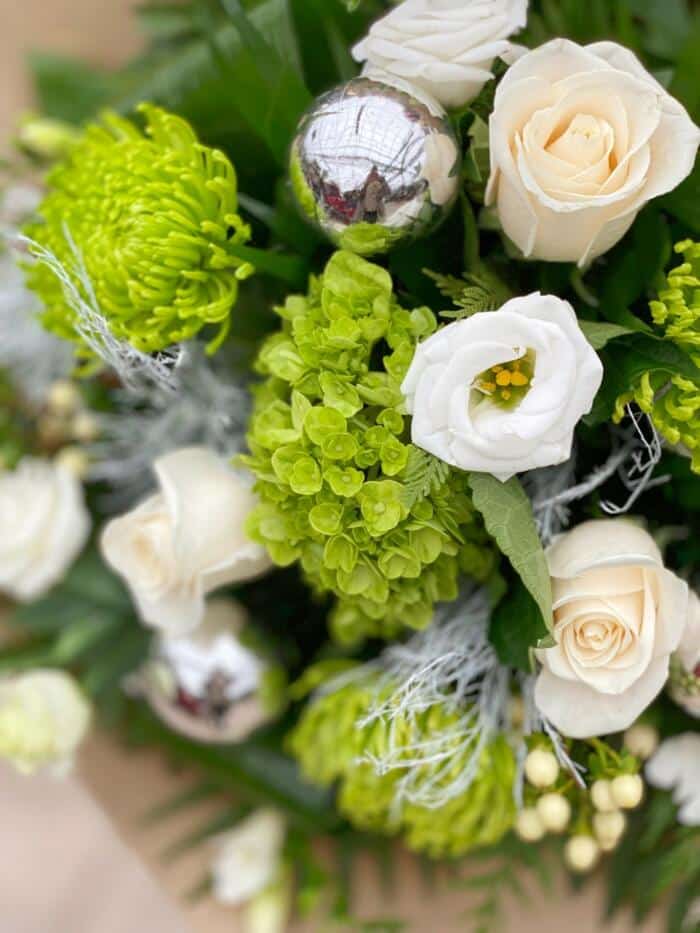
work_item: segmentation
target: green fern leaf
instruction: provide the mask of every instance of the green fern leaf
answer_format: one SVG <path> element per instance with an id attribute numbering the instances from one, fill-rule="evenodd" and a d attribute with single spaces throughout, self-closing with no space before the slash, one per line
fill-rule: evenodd
<path id="1" fill-rule="evenodd" d="M 450 469 L 449 465 L 423 450 L 411 445 L 406 466 L 403 475 L 404 488 L 402 494 L 402 501 L 406 508 L 410 509 L 419 501 L 432 493 L 438 493 L 447 480 Z"/>

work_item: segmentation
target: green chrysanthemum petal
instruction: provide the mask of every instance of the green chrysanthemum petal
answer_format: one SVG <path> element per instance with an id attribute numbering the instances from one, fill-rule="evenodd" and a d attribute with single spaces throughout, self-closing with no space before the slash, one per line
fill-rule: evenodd
<path id="1" fill-rule="evenodd" d="M 145 352 L 154 352 L 194 337 L 206 325 L 219 325 L 215 346 L 226 335 L 230 312 L 237 299 L 239 281 L 254 270 L 236 255 L 236 247 L 249 240 L 250 230 L 237 213 L 237 185 L 234 167 L 223 153 L 200 144 L 188 122 L 147 103 L 139 108 L 146 121 L 145 133 L 128 120 L 108 112 L 99 124 L 89 126 L 66 160 L 53 169 L 48 180 L 49 190 L 38 211 L 42 221 L 28 227 L 27 236 L 49 251 L 69 270 L 73 269 L 78 251 L 94 293 L 94 300 L 114 336 Z M 58 279 L 44 264 L 28 268 L 28 284 L 40 295 L 46 309 L 41 319 L 45 326 L 59 336 L 79 342 L 74 309 L 67 303 Z"/>
<path id="2" fill-rule="evenodd" d="M 367 758 L 381 759 L 398 735 L 406 749 L 419 748 L 436 733 L 449 732 L 459 721 L 459 712 L 437 703 L 416 714 L 373 720 L 368 726 L 362 724 L 371 708 L 391 702 L 391 688 L 378 689 L 373 679 L 355 680 L 335 691 L 320 696 L 310 702 L 289 740 L 290 749 L 299 761 L 303 772 L 309 780 L 323 785 L 338 784 L 338 808 L 356 826 L 364 830 L 388 834 L 403 834 L 409 847 L 434 857 L 459 856 L 476 847 L 496 844 L 512 826 L 515 814 L 513 791 L 516 767 L 514 753 L 503 736 L 499 737 L 484 748 L 475 777 L 468 789 L 454 796 L 438 808 L 405 801 L 396 806 L 401 794 L 400 785 L 406 769 L 396 768 L 379 773 Z M 428 782 L 433 792 L 440 781 L 447 783 L 465 766 L 471 750 L 463 745 L 455 753 L 449 773 L 441 764 L 420 764 L 412 775 L 415 787 Z"/>

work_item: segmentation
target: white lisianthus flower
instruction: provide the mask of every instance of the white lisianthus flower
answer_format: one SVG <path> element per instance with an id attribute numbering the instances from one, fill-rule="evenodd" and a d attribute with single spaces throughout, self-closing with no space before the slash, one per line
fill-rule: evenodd
<path id="1" fill-rule="evenodd" d="M 503 481 L 522 471 L 564 462 L 570 455 L 574 430 L 581 417 L 589 411 L 602 380 L 602 363 L 582 333 L 571 305 L 556 297 L 535 293 L 508 301 L 499 311 L 478 313 L 444 327 L 418 346 L 402 387 L 412 419 L 412 442 L 459 469 L 492 473 Z"/>
<path id="2" fill-rule="evenodd" d="M 688 826 L 700 826 L 700 733 L 684 733 L 669 739 L 666 739 L 647 763 L 645 772 L 648 782 L 658 788 L 674 791 L 674 801 L 679 807 L 678 819 L 681 824 Z"/>
<path id="3" fill-rule="evenodd" d="M 552 581 L 555 647 L 536 651 L 542 667 L 535 688 L 535 701 L 540 711 L 566 736 L 582 739 L 627 729 L 665 686 L 671 654 L 678 646 L 688 615 L 688 585 L 664 567 L 662 557 L 651 535 L 623 518 L 589 521 L 558 537 L 546 551 Z"/>
<path id="4" fill-rule="evenodd" d="M 700 132 L 682 106 L 647 72 L 632 52 L 612 42 L 600 42 L 584 48 L 566 39 L 555 39 L 526 54 L 511 66 L 498 87 L 490 123 L 491 174 L 486 199 L 488 204 L 495 203 L 502 227 L 527 258 L 575 262 L 584 267 L 621 240 L 646 202 L 676 188 L 692 171 L 700 137 Z"/>
<path id="5" fill-rule="evenodd" d="M 354 47 L 353 56 L 359 62 L 366 62 L 365 72 L 378 77 L 383 72 L 405 79 L 430 94 L 445 107 L 460 107 L 473 100 L 492 76 L 491 68 L 496 57 L 508 57 L 511 46 L 508 38 L 526 25 L 528 0 L 405 0 L 371 27 L 368 36 Z"/>
<path id="6" fill-rule="evenodd" d="M 278 880 L 282 868 L 281 855 L 285 834 L 285 821 L 277 811 L 267 808 L 256 811 L 232 830 L 221 835 L 216 841 L 216 853 L 212 864 L 213 890 L 217 900 L 230 905 L 240 905 L 252 899 Z"/>
<path id="7" fill-rule="evenodd" d="M 205 612 L 205 595 L 221 586 L 250 579 L 266 571 L 272 565 L 264 548 L 248 540 L 244 530 L 245 519 L 256 503 L 253 492 L 226 462 L 208 449 L 192 447 L 176 451 L 155 460 L 154 469 L 160 489 L 132 511 L 109 522 L 103 531 L 101 545 L 105 560 L 127 581 L 140 614 L 145 623 L 174 634 L 190 632 L 201 623 Z"/>
<path id="8" fill-rule="evenodd" d="M 0 757 L 7 759 L 22 773 L 32 773 L 44 768 L 59 777 L 70 770 L 76 750 L 87 733 L 91 717 L 91 708 L 73 679 L 63 671 L 37 670 L 0 679 Z"/>
<path id="9" fill-rule="evenodd" d="M 678 649 L 672 660 L 670 687 L 670 696 L 690 715 L 700 719 L 700 597 L 691 590 L 690 597 L 688 620 Z"/>
<path id="10" fill-rule="evenodd" d="M 15 470 L 0 470 L 0 591 L 21 603 L 37 599 L 63 578 L 66 571 L 82 549 L 89 534 L 91 523 L 80 482 L 70 470 L 48 460 L 24 458 Z"/>

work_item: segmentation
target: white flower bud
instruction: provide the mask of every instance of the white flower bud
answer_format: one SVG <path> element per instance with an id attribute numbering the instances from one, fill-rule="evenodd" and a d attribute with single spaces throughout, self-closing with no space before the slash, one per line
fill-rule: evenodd
<path id="1" fill-rule="evenodd" d="M 545 834 L 545 828 L 536 809 L 532 808 L 523 808 L 517 815 L 514 828 L 519 838 L 526 842 L 536 842 L 542 839 Z"/>
<path id="2" fill-rule="evenodd" d="M 89 466 L 89 459 L 84 450 L 76 446 L 72 445 L 63 448 L 55 457 L 55 462 L 62 467 L 66 469 L 79 480 L 83 480 L 87 473 Z"/>
<path id="3" fill-rule="evenodd" d="M 553 753 L 542 749 L 535 749 L 528 754 L 525 763 L 525 774 L 529 782 L 534 786 L 540 788 L 545 788 L 551 786 L 557 779 L 559 772 L 559 766 L 556 758 Z"/>
<path id="4" fill-rule="evenodd" d="M 593 826 L 595 834 L 602 847 L 615 846 L 623 834 L 626 826 L 626 819 L 624 814 L 618 810 L 608 812 L 599 812 L 594 815 L 593 820 Z"/>
<path id="5" fill-rule="evenodd" d="M 560 833 L 566 828 L 569 823 L 571 816 L 571 807 L 569 802 L 563 795 L 555 793 L 547 793 L 538 800 L 536 805 L 537 813 L 543 825 L 547 831 L 554 833 Z"/>
<path id="6" fill-rule="evenodd" d="M 81 403 L 81 395 L 77 386 L 69 380 L 58 380 L 51 385 L 48 391 L 46 402 L 48 407 L 53 414 L 64 416 L 73 414 L 77 410 Z"/>
<path id="7" fill-rule="evenodd" d="M 594 866 L 599 856 L 600 848 L 593 837 L 580 835 L 570 838 L 566 844 L 564 852 L 566 863 L 571 870 L 578 873 L 585 873 L 591 870 Z"/>
<path id="8" fill-rule="evenodd" d="M 89 412 L 84 411 L 76 414 L 71 423 L 71 428 L 72 436 L 77 440 L 84 443 L 89 443 L 97 439 L 99 435 L 99 423 L 95 417 Z"/>
<path id="9" fill-rule="evenodd" d="M 654 727 L 643 723 L 638 723 L 630 728 L 624 735 L 624 742 L 625 746 L 633 755 L 642 760 L 646 760 L 652 755 L 658 746 L 659 742 L 659 733 Z"/>
<path id="10" fill-rule="evenodd" d="M 632 809 L 638 806 L 642 799 L 644 787 L 642 778 L 638 775 L 622 775 L 617 777 L 612 781 L 611 788 L 611 792 L 613 799 L 618 807 L 625 809 Z"/>
<path id="11" fill-rule="evenodd" d="M 605 812 L 611 812 L 619 808 L 612 796 L 611 782 L 607 780 L 598 780 L 591 786 L 591 798 L 594 806 L 598 811 Z"/>

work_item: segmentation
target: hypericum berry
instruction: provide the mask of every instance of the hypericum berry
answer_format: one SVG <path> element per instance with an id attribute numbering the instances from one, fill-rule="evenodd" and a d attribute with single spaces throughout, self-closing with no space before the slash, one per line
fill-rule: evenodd
<path id="1" fill-rule="evenodd" d="M 550 787 L 556 780 L 559 774 L 559 765 L 554 754 L 544 749 L 535 749 L 528 754 L 525 763 L 525 774 L 529 782 L 534 786 L 540 788 Z"/>
<path id="2" fill-rule="evenodd" d="M 79 480 L 84 479 L 87 474 L 89 466 L 89 459 L 84 450 L 74 445 L 70 445 L 59 451 L 55 458 L 57 463 L 70 472 Z"/>
<path id="3" fill-rule="evenodd" d="M 61 379 L 54 382 L 49 388 L 46 401 L 47 406 L 52 414 L 60 416 L 67 416 L 72 414 L 77 410 L 81 403 L 81 395 L 79 390 L 75 384 L 68 380 Z"/>
<path id="4" fill-rule="evenodd" d="M 591 870 L 594 866 L 600 854 L 600 848 L 597 842 L 591 836 L 579 835 L 571 837 L 566 844 L 564 852 L 566 863 L 571 870 L 578 873 L 585 873 Z"/>
<path id="5" fill-rule="evenodd" d="M 624 735 L 624 742 L 625 746 L 633 755 L 642 760 L 649 759 L 659 745 L 659 733 L 654 727 L 643 723 L 638 723 L 630 728 Z"/>
<path id="6" fill-rule="evenodd" d="M 545 828 L 538 812 L 535 808 L 524 808 L 517 815 L 514 827 L 515 831 L 519 838 L 526 842 L 536 842 L 542 839 L 545 834 Z"/>
<path id="7" fill-rule="evenodd" d="M 642 779 L 639 775 L 622 775 L 613 779 L 611 783 L 611 792 L 613 800 L 618 807 L 625 809 L 633 809 L 638 806 L 642 799 L 644 787 Z"/>
<path id="8" fill-rule="evenodd" d="M 607 851 L 615 846 L 619 841 L 624 832 L 626 825 L 626 819 L 623 813 L 618 810 L 608 812 L 600 812 L 595 814 L 593 818 L 593 826 L 595 834 L 602 848 Z"/>
<path id="9" fill-rule="evenodd" d="M 591 786 L 591 797 L 594 807 L 601 812 L 611 812 L 618 809 L 618 805 L 614 800 L 612 794 L 611 782 L 607 780 L 598 780 Z"/>
<path id="10" fill-rule="evenodd" d="M 563 832 L 569 823 L 571 816 L 571 806 L 568 800 L 563 795 L 556 793 L 547 793 L 538 800 L 536 806 L 537 813 L 544 827 L 548 832 L 557 833 Z"/>
<path id="11" fill-rule="evenodd" d="M 73 438 L 78 441 L 84 443 L 90 443 L 95 441 L 99 435 L 100 431 L 100 426 L 96 417 L 87 411 L 82 411 L 75 415 L 71 422 L 71 433 Z"/>

